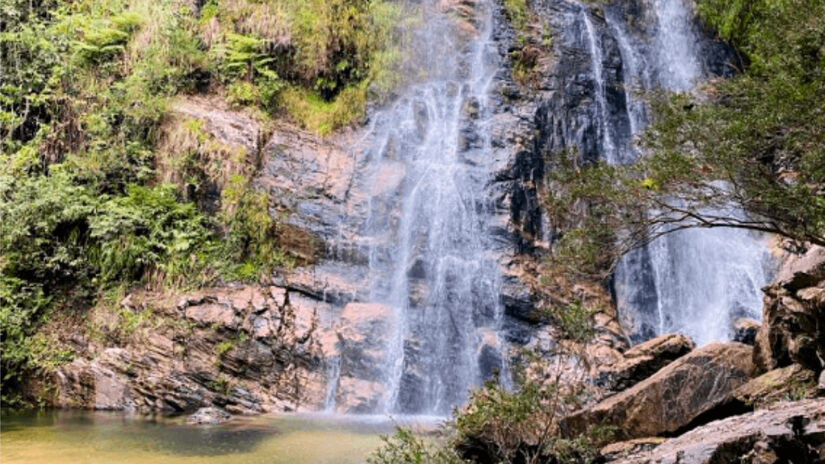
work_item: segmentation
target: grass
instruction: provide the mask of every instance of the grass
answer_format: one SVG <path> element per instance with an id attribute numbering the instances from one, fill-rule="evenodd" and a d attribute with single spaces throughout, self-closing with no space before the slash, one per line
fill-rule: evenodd
<path id="1" fill-rule="evenodd" d="M 289 115 L 303 127 L 320 135 L 328 135 L 334 130 L 351 122 L 362 119 L 365 113 L 367 95 L 366 82 L 354 87 L 346 88 L 331 101 L 324 100 L 317 93 L 295 87 L 288 88 L 283 93 L 281 98 L 285 109 Z"/>

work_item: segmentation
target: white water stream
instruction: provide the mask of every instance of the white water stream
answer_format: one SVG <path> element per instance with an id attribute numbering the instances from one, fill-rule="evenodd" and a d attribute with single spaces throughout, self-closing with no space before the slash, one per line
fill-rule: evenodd
<path id="1" fill-rule="evenodd" d="M 732 335 L 732 323 L 739 317 L 759 319 L 761 315 L 761 287 L 767 283 L 766 265 L 769 261 L 764 236 L 737 229 L 692 229 L 671 234 L 657 240 L 644 249 L 631 252 L 620 264 L 615 275 L 615 290 L 620 313 L 637 340 L 665 333 L 680 332 L 689 335 L 700 345 L 716 340 L 729 340 Z M 625 94 L 632 137 L 636 135 L 646 126 L 645 104 L 634 96 L 638 90 L 653 90 L 655 86 L 672 91 L 690 91 L 704 77 L 696 46 L 698 42 L 691 13 L 680 0 L 654 0 L 653 5 L 657 22 L 654 36 L 641 40 L 628 34 L 624 25 L 611 14 L 606 15 L 608 30 L 614 37 L 620 49 L 625 77 Z M 617 147 L 605 143 L 602 158 L 611 164 L 626 161 L 616 157 Z M 589 19 L 585 16 L 591 50 L 601 50 L 603 44 L 593 33 Z M 604 73 L 593 72 L 599 88 L 604 88 Z M 636 154 L 634 147 L 626 147 L 618 152 Z M 603 60 L 600 52 L 591 54 L 594 61 Z M 610 120 L 600 126 L 611 126 Z M 593 65 L 595 72 L 602 67 Z"/>
<path id="2" fill-rule="evenodd" d="M 490 221 L 493 205 L 484 188 L 489 181 L 490 167 L 483 164 L 490 156 L 487 95 L 500 62 L 491 40 L 493 14 L 487 1 L 476 4 L 476 35 L 461 37 L 454 22 L 439 10 L 437 1 L 422 4 L 426 24 L 415 33 L 412 69 L 425 76 L 402 93 L 391 106 L 373 116 L 365 157 L 373 177 L 369 216 L 363 232 L 369 245 L 370 301 L 389 306 L 392 313 L 384 365 L 379 367 L 379 380 L 385 391 L 376 413 L 447 415 L 454 406 L 465 403 L 469 390 L 487 378 L 507 371 L 506 359 L 498 333 L 501 326 L 500 279 L 498 264 L 491 251 Z"/>

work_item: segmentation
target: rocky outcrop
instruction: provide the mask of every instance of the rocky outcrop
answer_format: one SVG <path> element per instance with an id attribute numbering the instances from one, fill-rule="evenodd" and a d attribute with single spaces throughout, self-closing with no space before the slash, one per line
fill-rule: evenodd
<path id="1" fill-rule="evenodd" d="M 604 366 L 599 371 L 598 382 L 608 390 L 619 391 L 624 390 L 649 377 L 659 370 L 680 357 L 688 353 L 695 348 L 694 342 L 682 334 L 667 334 L 649 340 L 626 351 L 623 355 L 623 359 L 616 363 Z"/>
<path id="2" fill-rule="evenodd" d="M 754 355 L 755 369 L 760 373 L 797 363 L 817 373 L 822 371 L 825 360 L 825 248 L 815 247 L 802 256 L 793 258 L 787 261 L 780 270 L 775 283 L 765 288 L 766 297 L 763 312 L 763 323 L 757 334 Z"/>
<path id="3" fill-rule="evenodd" d="M 83 359 L 78 359 L 57 370 L 54 381 L 57 388 L 57 398 L 56 403 L 61 406 L 80 407 L 101 410 L 117 410 L 130 409 L 133 400 L 127 377 L 120 375 L 114 370 L 107 367 L 107 360 L 117 360 L 120 354 L 118 348 L 111 348 L 104 351 L 100 359 L 94 362 Z"/>
<path id="4" fill-rule="evenodd" d="M 104 307 L 92 314 L 92 324 L 99 332 L 97 337 L 90 337 L 85 356 L 57 369 L 53 377 L 56 388 L 54 406 L 121 410 L 182 412 L 215 405 L 234 413 L 250 413 L 277 410 L 313 409 L 324 402 L 323 356 L 318 328 L 322 318 L 318 305 L 301 305 L 301 294 L 293 294 L 278 286 L 209 289 L 182 296 L 173 296 L 144 293 L 130 296 L 121 303 L 120 314 Z"/>
<path id="5" fill-rule="evenodd" d="M 770 408 L 713 422 L 669 440 L 649 451 L 608 461 L 617 464 L 726 464 L 730 463 L 769 464 L 789 463 L 800 464 L 812 464 L 825 462 L 825 399 L 780 403 Z"/>
<path id="6" fill-rule="evenodd" d="M 586 429 L 587 424 L 603 423 L 617 427 L 616 438 L 620 440 L 657 435 L 673 435 L 704 421 L 710 420 L 732 403 L 734 391 L 750 379 L 752 350 L 748 346 L 737 343 L 713 343 L 683 356 L 643 381 L 584 410 L 575 413 L 563 420 L 563 428 L 569 433 L 577 433 Z"/>

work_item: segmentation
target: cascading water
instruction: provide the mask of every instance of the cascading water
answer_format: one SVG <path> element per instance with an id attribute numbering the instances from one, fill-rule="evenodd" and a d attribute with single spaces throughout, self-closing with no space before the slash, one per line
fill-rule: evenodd
<path id="1" fill-rule="evenodd" d="M 370 301 L 387 305 L 392 311 L 385 360 L 375 380 L 383 385 L 385 394 L 373 412 L 442 415 L 466 400 L 469 389 L 499 372 L 506 378 L 506 358 L 498 337 L 502 317 L 499 266 L 492 251 L 489 223 L 493 206 L 484 189 L 489 181 L 489 167 L 482 163 L 489 155 L 487 95 L 498 64 L 491 42 L 492 12 L 489 5 L 480 1 L 476 6 L 475 37 L 460 37 L 454 22 L 436 10 L 437 1 L 422 6 L 428 19 L 426 26 L 416 32 L 412 63 L 416 70 L 427 72 L 421 83 L 411 85 L 390 107 L 376 114 L 367 138 L 369 147 L 363 159 L 372 177 L 369 216 L 363 232 L 369 261 Z"/>
<path id="2" fill-rule="evenodd" d="M 732 322 L 739 317 L 759 318 L 761 314 L 761 288 L 767 281 L 766 264 L 769 260 L 763 237 L 743 230 L 731 229 L 700 230 L 694 229 L 670 234 L 626 256 L 617 268 L 614 287 L 619 310 L 634 340 L 639 341 L 661 333 L 681 332 L 690 336 L 700 345 L 715 340 L 730 340 Z M 624 75 L 624 89 L 628 114 L 611 117 L 599 123 L 601 127 L 611 127 L 613 117 L 627 117 L 632 137 L 643 130 L 646 120 L 644 103 L 635 98 L 636 90 L 652 90 L 655 86 L 674 91 L 689 91 L 704 75 L 695 45 L 698 41 L 690 14 L 681 0 L 657 0 L 653 2 L 656 21 L 655 35 L 645 40 L 635 39 L 627 32 L 623 23 L 609 10 L 605 16 L 609 31 L 620 49 Z M 603 159 L 610 163 L 630 161 L 636 156 L 633 147 L 617 147 L 605 142 L 601 149 Z M 584 19 L 590 45 L 592 60 L 602 61 L 601 42 L 585 12 Z M 601 66 L 593 65 L 596 89 L 604 89 L 605 85 Z M 616 153 L 631 153 L 629 158 L 616 157 Z M 604 91 L 596 90 L 597 101 Z"/>

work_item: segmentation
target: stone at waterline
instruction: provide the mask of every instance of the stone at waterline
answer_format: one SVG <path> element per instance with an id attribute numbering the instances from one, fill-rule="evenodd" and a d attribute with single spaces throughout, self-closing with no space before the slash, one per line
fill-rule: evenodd
<path id="1" fill-rule="evenodd" d="M 106 366 L 105 361 L 125 356 L 124 350 L 117 348 L 109 348 L 101 355 L 99 360 L 93 360 L 77 359 L 55 371 L 53 378 L 55 382 L 57 394 L 55 405 L 61 407 L 76 407 L 99 410 L 125 410 L 132 409 L 132 394 L 125 377 Z"/>
<path id="2" fill-rule="evenodd" d="M 186 423 L 197 425 L 216 425 L 227 422 L 231 419 L 231 415 L 227 412 L 217 407 L 205 407 L 197 410 L 197 411 L 186 418 Z"/>
<path id="3" fill-rule="evenodd" d="M 676 464 L 779 463 L 812 464 L 825 462 L 825 398 L 795 402 L 783 402 L 766 409 L 709 423 L 669 440 L 650 451 L 632 455 L 610 462 L 614 464 Z"/>
<path id="4" fill-rule="evenodd" d="M 562 420 L 562 428 L 569 434 L 575 434 L 585 430 L 588 424 L 603 423 L 617 427 L 616 439 L 623 440 L 647 436 L 675 434 L 698 422 L 714 419 L 713 415 L 727 413 L 725 406 L 734 405 L 733 397 L 734 390 L 749 380 L 752 367 L 752 348 L 746 345 L 734 342 L 730 343 L 712 343 L 681 357 L 641 382 L 588 408 L 578 411 Z"/>
<path id="5" fill-rule="evenodd" d="M 616 391 L 620 391 L 630 387 L 650 376 L 671 362 L 688 353 L 695 348 L 695 344 L 687 336 L 680 334 L 667 334 L 649 340 L 630 349 L 624 353 L 624 359 L 615 364 L 604 366 L 599 373 L 598 380 L 605 388 Z"/>

